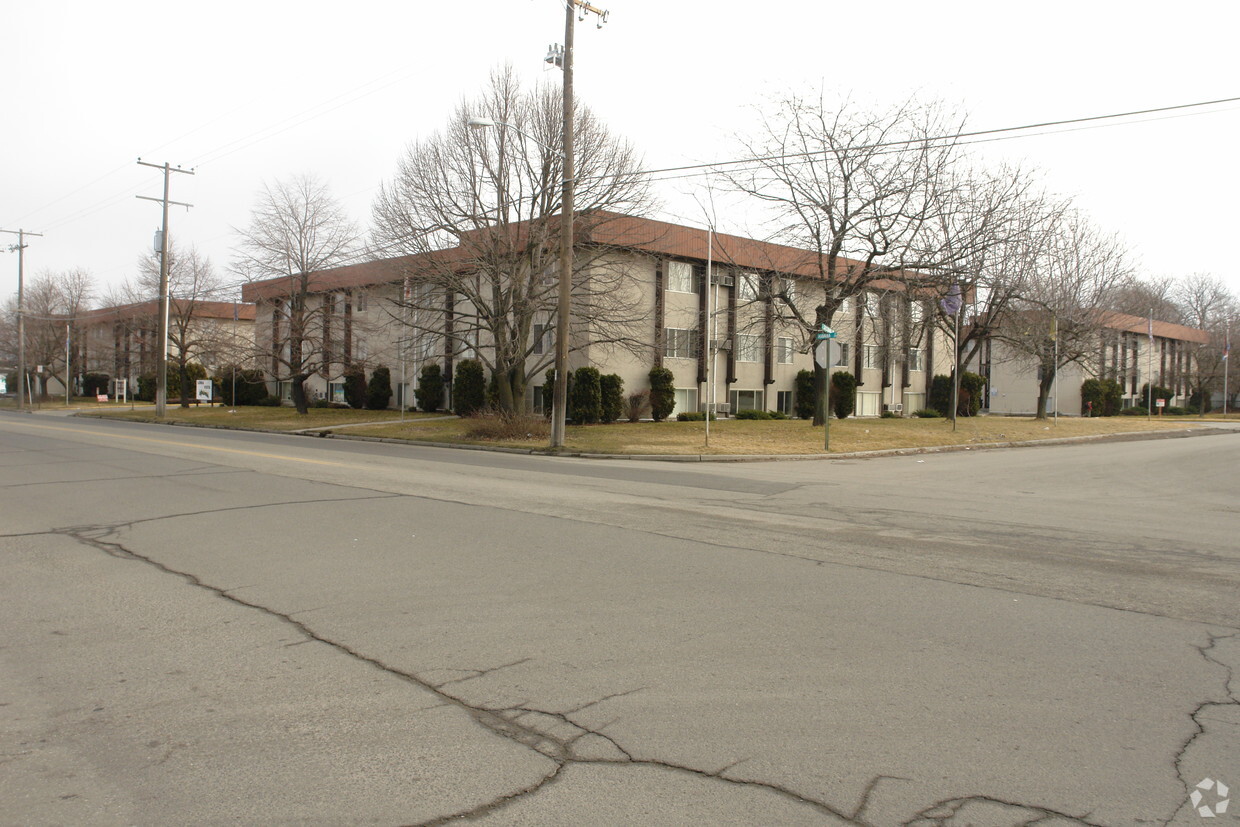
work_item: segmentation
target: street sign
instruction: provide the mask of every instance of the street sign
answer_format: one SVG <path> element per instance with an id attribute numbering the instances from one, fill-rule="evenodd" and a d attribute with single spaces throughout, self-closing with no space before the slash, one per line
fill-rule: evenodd
<path id="1" fill-rule="evenodd" d="M 821 368 L 825 369 L 830 367 L 831 365 L 839 363 L 841 354 L 841 345 L 836 339 L 825 339 L 819 341 L 814 350 L 814 356 L 816 365 Z"/>
<path id="2" fill-rule="evenodd" d="M 823 341 L 835 338 L 837 334 L 835 330 L 822 323 L 815 335 L 816 341 Z"/>

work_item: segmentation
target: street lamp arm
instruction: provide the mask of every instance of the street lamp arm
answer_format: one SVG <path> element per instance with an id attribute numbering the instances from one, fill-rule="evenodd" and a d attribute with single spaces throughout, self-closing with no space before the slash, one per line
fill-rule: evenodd
<path id="1" fill-rule="evenodd" d="M 505 122 L 496 121 L 490 118 L 478 116 L 470 116 L 467 121 L 467 125 L 473 129 L 483 129 L 491 127 L 501 127 L 511 129 L 536 144 L 555 153 L 560 157 L 564 157 L 563 150 L 543 142 L 516 126 Z"/>

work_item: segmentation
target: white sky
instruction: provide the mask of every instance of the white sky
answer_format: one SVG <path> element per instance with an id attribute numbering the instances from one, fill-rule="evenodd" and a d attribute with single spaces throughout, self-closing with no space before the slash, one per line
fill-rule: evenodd
<path id="1" fill-rule="evenodd" d="M 0 227 L 46 233 L 29 241 L 27 273 L 83 266 L 103 285 L 129 279 L 160 221 L 159 206 L 134 195 L 160 196 L 163 176 L 135 159 L 197 168 L 195 176 L 173 175 L 171 197 L 196 206 L 171 211 L 171 232 L 180 244 L 196 244 L 222 270 L 231 258 L 232 228 L 247 225 L 254 195 L 263 183 L 307 171 L 318 174 L 364 226 L 376 187 L 391 174 L 406 143 L 441 129 L 459 99 L 477 94 L 494 68 L 509 61 L 527 81 L 560 82 L 542 61 L 549 44 L 563 41 L 562 0 L 283 2 L 72 2 L 0 0 L 5 41 L 0 60 L 4 104 L 0 132 Z M 753 124 L 755 108 L 785 92 L 817 89 L 883 108 L 916 94 L 968 112 L 970 129 L 996 128 L 1240 96 L 1236 51 L 1240 5 L 1233 1 L 1165 3 L 1046 0 L 1037 4 L 989 2 L 783 3 L 595 0 L 611 14 L 602 30 L 589 18 L 576 29 L 576 94 L 615 131 L 635 143 L 649 169 L 737 157 L 733 136 Z M 1240 171 L 1240 104 L 1224 104 L 1181 115 L 983 145 L 986 159 L 1018 161 L 1043 169 L 1049 190 L 1070 196 L 1104 228 L 1122 234 L 1150 276 L 1219 275 L 1240 295 L 1240 271 L 1234 253 Z M 659 183 L 664 219 L 704 225 L 692 195 L 704 178 Z M 0 256 L 0 294 L 16 293 L 17 256 Z M 742 230 L 751 218 L 738 205 L 718 218 L 720 229 Z"/>

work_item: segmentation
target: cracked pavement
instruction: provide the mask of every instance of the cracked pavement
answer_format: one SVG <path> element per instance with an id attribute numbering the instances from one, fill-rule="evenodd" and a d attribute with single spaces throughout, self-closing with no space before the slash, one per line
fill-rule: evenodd
<path id="1" fill-rule="evenodd" d="M 599 463 L 235 434 L 0 417 L 5 523 L 0 535 L 0 753 L 3 820 L 24 823 L 315 823 L 664 824 L 1057 825 L 1198 824 L 1187 791 L 1205 776 L 1240 784 L 1238 512 L 1227 487 L 1240 439 L 1225 437 L 869 461 L 673 467 L 647 463 Z M 1179 466 L 1156 497 L 1126 485 L 1137 468 Z"/>

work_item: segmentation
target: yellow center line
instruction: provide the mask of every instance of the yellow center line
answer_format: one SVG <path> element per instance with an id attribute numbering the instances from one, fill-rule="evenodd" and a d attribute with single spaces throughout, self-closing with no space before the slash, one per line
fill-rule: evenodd
<path id="1" fill-rule="evenodd" d="M 169 440 L 110 433 L 104 434 L 93 431 L 62 427 L 12 422 L 6 419 L 3 424 L 40 430 L 62 432 L 80 435 L 86 433 L 96 436 L 105 436 L 110 439 L 117 439 L 196 449 L 295 462 L 345 468 L 358 468 L 359 466 L 336 462 L 287 456 L 262 452 L 213 446 Z"/>

